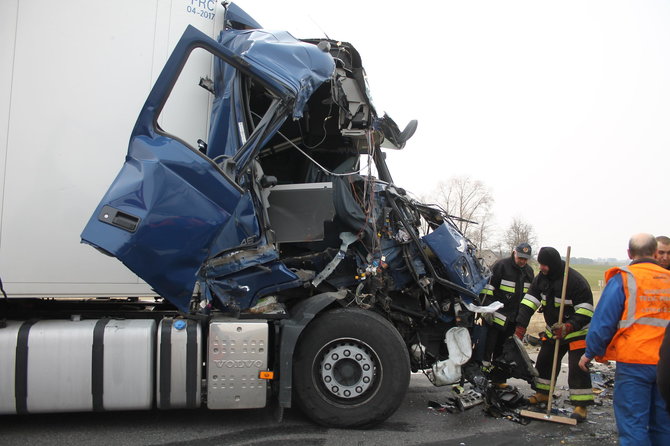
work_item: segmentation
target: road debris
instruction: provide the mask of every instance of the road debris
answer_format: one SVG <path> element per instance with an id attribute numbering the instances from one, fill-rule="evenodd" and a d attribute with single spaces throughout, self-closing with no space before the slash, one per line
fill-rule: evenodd
<path id="1" fill-rule="evenodd" d="M 491 417 L 510 420 L 523 425 L 529 424 L 531 419 L 520 415 L 520 410 L 530 407 L 522 389 L 514 385 L 498 386 L 491 384 L 487 373 L 482 374 L 481 369 L 469 364 L 464 368 L 464 375 L 470 381 L 462 385 L 454 385 L 444 401 L 429 400 L 428 407 L 432 410 L 454 414 L 458 414 L 476 405 L 484 404 L 483 412 Z M 601 408 L 590 412 L 591 419 L 587 420 L 587 424 L 600 427 L 604 421 L 613 422 L 612 404 L 615 368 L 614 364 L 593 363 L 591 371 L 593 389 L 596 396 L 594 408 Z M 572 412 L 572 407 L 566 397 L 568 390 L 567 385 L 559 385 L 555 391 L 551 413 L 557 416 L 569 417 Z M 608 430 L 601 429 L 587 433 L 583 430 L 584 426 L 574 431 L 575 436 L 580 434 L 591 439 L 616 439 L 616 431 L 612 425 L 612 429 Z M 542 411 L 546 411 L 546 402 L 532 407 Z M 518 355 L 511 363 L 525 363 L 533 360 L 526 360 L 520 361 Z M 536 352 L 531 353 L 534 359 Z"/>
<path id="2" fill-rule="evenodd" d="M 519 408 L 527 406 L 528 401 L 517 387 L 511 386 L 500 388 L 493 385 L 489 385 L 486 390 L 486 404 L 484 411 L 486 414 L 495 418 L 503 418 L 525 425 L 529 423 L 530 419 L 520 416 Z"/>
<path id="3" fill-rule="evenodd" d="M 461 387 L 460 385 L 453 386 L 449 396 L 448 395 L 444 402 L 440 402 L 433 400 L 428 401 L 428 408 L 440 412 L 444 412 L 455 413 L 462 412 L 485 402 L 484 395 L 473 388 L 469 388 L 469 384 L 465 384 L 468 388 Z"/>
<path id="4" fill-rule="evenodd" d="M 614 388 L 615 365 L 609 363 L 591 363 L 591 377 L 594 393 L 601 394 L 613 393 L 609 390 Z"/>

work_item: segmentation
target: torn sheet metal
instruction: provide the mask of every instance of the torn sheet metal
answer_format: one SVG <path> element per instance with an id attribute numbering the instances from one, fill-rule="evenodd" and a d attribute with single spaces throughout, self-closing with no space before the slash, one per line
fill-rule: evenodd
<path id="1" fill-rule="evenodd" d="M 474 254 L 474 250 L 470 245 L 465 237 L 454 227 L 447 223 L 445 223 L 421 239 L 430 247 L 430 248 L 441 261 L 447 273 L 447 279 L 471 291 L 477 295 L 488 281 L 488 277 L 477 262 Z M 467 296 L 462 296 L 466 302 L 473 300 Z"/>
<path id="2" fill-rule="evenodd" d="M 293 120 L 302 117 L 306 102 L 318 87 L 332 76 L 335 66 L 332 57 L 315 46 L 296 39 L 288 32 L 259 30 L 225 30 L 220 35 L 218 41 L 246 64 L 252 67 L 275 85 L 280 85 L 284 93 L 292 102 L 290 113 Z M 208 155 L 213 158 L 223 155 L 232 157 L 246 140 L 246 134 L 239 129 L 246 118 L 242 103 L 243 95 L 240 72 L 220 58 L 214 67 L 215 96 L 212 107 L 212 124 L 209 136 Z"/>
<path id="3" fill-rule="evenodd" d="M 323 281 L 331 275 L 340 262 L 345 256 L 350 244 L 359 239 L 355 235 L 349 232 L 344 232 L 339 235 L 342 242 L 340 249 L 331 262 L 313 279 L 312 284 L 314 287 L 318 287 Z"/>

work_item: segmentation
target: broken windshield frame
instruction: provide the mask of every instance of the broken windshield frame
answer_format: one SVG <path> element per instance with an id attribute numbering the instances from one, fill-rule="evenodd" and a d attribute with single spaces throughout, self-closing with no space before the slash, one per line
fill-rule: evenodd
<path id="1" fill-rule="evenodd" d="M 291 94 L 289 89 L 282 83 L 271 78 L 263 72 L 244 62 L 240 57 L 199 31 L 193 27 L 189 26 L 165 66 L 177 65 L 176 70 L 163 70 L 156 83 L 156 87 L 152 90 L 138 119 L 138 123 L 143 121 L 145 113 L 153 113 L 153 126 L 156 133 L 177 140 L 216 166 L 218 170 L 239 188 L 239 173 L 243 172 L 258 150 L 281 125 L 286 118 L 290 103 Z M 236 165 L 234 178 L 230 178 L 232 172 L 226 172 L 221 165 L 201 151 L 191 143 L 177 135 L 163 129 L 158 121 L 162 114 L 165 106 L 189 59 L 196 49 L 201 49 L 232 67 L 237 71 L 237 75 L 247 76 L 262 86 L 273 98 L 272 103 L 259 123 L 252 130 L 250 136 L 242 135 L 246 140 L 236 151 L 232 159 Z"/>

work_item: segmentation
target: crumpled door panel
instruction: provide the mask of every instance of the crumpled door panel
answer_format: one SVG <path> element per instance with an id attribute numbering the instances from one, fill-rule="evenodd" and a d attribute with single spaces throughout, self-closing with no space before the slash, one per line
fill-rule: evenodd
<path id="1" fill-rule="evenodd" d="M 238 245 L 251 236 L 260 236 L 255 217 L 251 225 L 232 225 L 241 231 L 220 232 L 222 227 L 232 219 L 237 220 L 242 192 L 213 166 L 196 153 L 183 147 L 179 142 L 158 136 L 153 140 L 137 137 L 132 139 L 127 161 L 82 233 L 82 240 L 115 256 L 153 287 L 159 293 L 183 311 L 187 311 L 198 269 L 209 254 L 211 245 Z M 136 225 L 133 231 L 108 221 L 108 212 L 102 210 L 106 205 L 136 219 Z"/>
<path id="2" fill-rule="evenodd" d="M 256 206 L 246 168 L 259 148 L 270 138 L 289 115 L 299 116 L 310 93 L 327 79 L 334 66 L 332 58 L 315 47 L 298 41 L 286 33 L 279 38 L 269 33 L 228 31 L 236 35 L 234 45 L 223 46 L 192 27 L 188 27 L 172 53 L 148 97 L 133 130 L 125 163 L 82 233 L 82 241 L 116 257 L 180 310 L 187 312 L 199 271 L 206 260 L 225 251 L 255 246 L 263 241 Z M 239 122 L 228 122 L 237 116 L 246 116 L 244 99 L 240 94 L 218 95 L 214 101 L 222 109 L 243 111 L 233 115 L 213 113 L 211 126 L 237 132 L 233 137 L 210 141 L 210 155 L 163 131 L 158 124 L 161 112 L 194 48 L 203 48 L 217 60 L 216 66 L 226 66 L 238 79 L 243 76 L 263 86 L 274 100 L 259 123 L 247 136 Z M 224 166 L 211 157 L 215 153 L 231 160 L 232 168 L 224 173 Z M 286 58 L 294 61 L 290 67 L 283 67 L 278 61 Z M 295 279 L 280 268 L 283 282 Z M 219 93 L 225 90 L 217 83 Z"/>

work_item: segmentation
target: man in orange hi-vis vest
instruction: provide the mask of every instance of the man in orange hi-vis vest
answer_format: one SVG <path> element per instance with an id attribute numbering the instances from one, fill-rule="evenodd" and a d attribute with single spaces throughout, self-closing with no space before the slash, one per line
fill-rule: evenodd
<path id="1" fill-rule="evenodd" d="M 666 409 L 666 404 L 659 391 L 656 380 L 659 351 L 666 327 L 670 321 L 670 272 L 658 265 L 653 258 L 657 247 L 657 240 L 651 234 L 636 234 L 629 241 L 628 257 L 633 260 L 627 267 L 609 269 L 605 274 L 606 286 L 596 307 L 586 339 L 586 350 L 578 365 L 585 371 L 593 357 L 600 361 L 612 360 L 617 362 L 614 392 L 614 410 L 621 445 L 670 445 L 670 415 Z"/>

